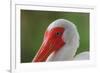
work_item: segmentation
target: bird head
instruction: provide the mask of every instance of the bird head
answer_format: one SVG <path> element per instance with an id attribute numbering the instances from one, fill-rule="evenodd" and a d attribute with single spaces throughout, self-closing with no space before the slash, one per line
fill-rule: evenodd
<path id="1" fill-rule="evenodd" d="M 46 61 L 46 60 L 51 53 L 55 51 L 56 52 L 60 50 L 65 44 L 69 45 L 74 41 L 73 38 L 78 39 L 79 39 L 79 36 L 76 28 L 74 24 L 71 22 L 67 20 L 63 19 L 58 19 L 56 20 L 49 25 L 44 34 L 44 38 L 41 46 L 39 50 L 33 60 L 33 62 L 42 62 Z M 75 45 L 78 46 L 78 44 Z M 75 42 L 77 42 L 76 40 Z"/>

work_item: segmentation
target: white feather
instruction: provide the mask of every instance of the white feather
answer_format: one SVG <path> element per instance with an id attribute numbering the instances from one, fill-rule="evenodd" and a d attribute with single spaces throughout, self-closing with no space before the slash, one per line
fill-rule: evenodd
<path id="1" fill-rule="evenodd" d="M 83 52 L 75 56 L 74 60 L 89 60 L 89 52 Z"/>
<path id="2" fill-rule="evenodd" d="M 65 29 L 62 39 L 63 37 L 63 39 L 66 44 L 57 52 L 53 52 L 47 59 L 47 61 L 60 61 L 73 60 L 74 57 L 79 46 L 79 40 L 80 40 L 78 31 L 74 23 L 71 22 L 67 20 L 63 19 L 60 19 L 56 20 L 49 25 L 47 29 L 49 31 L 54 28 L 57 27 L 63 27 Z M 86 57 L 84 53 L 81 54 L 77 56 L 76 56 L 74 60 L 81 58 L 80 56 L 82 56 Z M 83 59 L 85 59 L 84 57 Z"/>

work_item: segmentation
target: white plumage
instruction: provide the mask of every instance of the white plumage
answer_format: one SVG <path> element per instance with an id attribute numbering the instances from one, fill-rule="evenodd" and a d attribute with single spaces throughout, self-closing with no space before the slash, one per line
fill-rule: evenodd
<path id="1" fill-rule="evenodd" d="M 67 20 L 63 19 L 59 19 L 51 23 L 47 29 L 49 31 L 54 28 L 57 27 L 61 27 L 65 28 L 64 35 L 63 33 L 63 38 L 66 43 L 57 53 L 53 52 L 47 59 L 47 61 L 59 61 L 74 60 L 85 60 L 89 59 L 89 52 L 83 52 L 79 54 L 76 56 L 75 55 L 77 50 L 79 46 L 79 42 L 80 38 L 79 39 L 79 34 L 75 25 L 75 24 Z"/>
<path id="2" fill-rule="evenodd" d="M 79 54 L 74 57 L 74 60 L 89 60 L 89 52 L 87 51 L 85 52 L 83 52 Z"/>
<path id="3" fill-rule="evenodd" d="M 61 61 L 76 60 L 85 60 L 89 59 L 89 52 L 83 52 L 77 55 L 76 54 L 77 50 L 79 47 L 80 39 L 79 34 L 77 28 L 74 23 L 71 22 L 67 20 L 63 19 L 58 19 L 56 20 L 49 25 L 45 33 L 44 37 L 43 42 L 39 50 L 33 60 L 33 62 L 37 62 L 50 61 Z"/>

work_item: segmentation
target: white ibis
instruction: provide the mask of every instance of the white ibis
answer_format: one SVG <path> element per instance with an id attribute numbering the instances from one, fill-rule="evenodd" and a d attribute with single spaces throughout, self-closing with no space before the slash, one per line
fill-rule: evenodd
<path id="1" fill-rule="evenodd" d="M 73 60 L 88 59 L 89 59 L 89 53 L 87 52 L 83 52 L 75 57 L 76 52 L 79 46 L 79 42 L 80 38 L 79 39 L 79 34 L 75 25 L 75 24 L 67 20 L 63 19 L 58 19 L 56 20 L 50 24 L 45 32 L 43 42 L 39 50 L 36 55 L 32 61 L 34 62 L 38 62 L 51 61 L 62 61 Z"/>

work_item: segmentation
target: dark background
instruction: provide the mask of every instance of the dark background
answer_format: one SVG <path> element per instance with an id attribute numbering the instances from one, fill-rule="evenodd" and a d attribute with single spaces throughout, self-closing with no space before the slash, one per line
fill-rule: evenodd
<path id="1" fill-rule="evenodd" d="M 88 51 L 89 49 L 89 13 L 84 13 L 68 12 L 57 12 L 45 11 L 41 11 L 25 10 L 21 10 L 21 63 L 32 62 L 32 60 L 34 57 L 36 53 L 40 47 L 40 46 L 42 42 L 44 33 L 46 29 L 50 23 L 57 19 L 66 19 L 74 23 L 77 27 L 80 37 L 80 47 L 78 49 L 77 54 L 84 51 Z"/>

